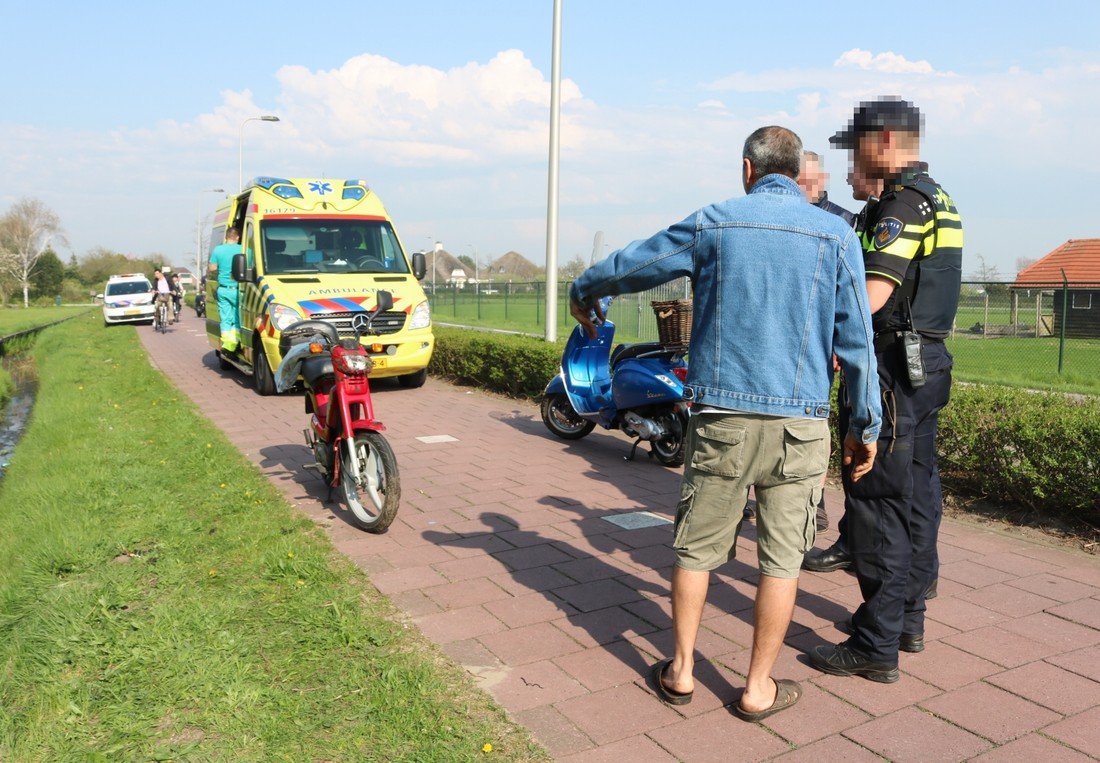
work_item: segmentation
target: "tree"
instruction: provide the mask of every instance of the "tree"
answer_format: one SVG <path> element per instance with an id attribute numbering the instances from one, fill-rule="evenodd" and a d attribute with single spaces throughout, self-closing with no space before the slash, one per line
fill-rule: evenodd
<path id="1" fill-rule="evenodd" d="M 456 258 L 471 271 L 475 271 L 477 270 L 474 259 L 470 255 L 462 254 Z"/>
<path id="2" fill-rule="evenodd" d="M 53 240 L 64 241 L 58 216 L 40 200 L 24 198 L 16 202 L 0 220 L 0 269 L 12 276 L 22 288 L 25 307 L 29 306 L 30 280 L 36 265 Z"/>
<path id="3" fill-rule="evenodd" d="M 31 277 L 31 288 L 36 297 L 51 297 L 61 294 L 61 289 L 65 274 L 65 266 L 52 249 L 47 249 L 38 260 Z"/>
<path id="4" fill-rule="evenodd" d="M 155 268 L 160 266 L 160 261 L 154 262 L 147 259 L 132 258 L 117 252 L 101 247 L 96 247 L 88 252 L 80 263 L 78 269 L 78 278 L 84 285 L 101 290 L 110 275 L 125 273 L 144 273 L 150 276 Z"/>
<path id="5" fill-rule="evenodd" d="M 566 281 L 574 280 L 587 269 L 586 264 L 579 255 L 575 255 L 571 260 L 559 267 L 558 272 L 559 280 Z"/>

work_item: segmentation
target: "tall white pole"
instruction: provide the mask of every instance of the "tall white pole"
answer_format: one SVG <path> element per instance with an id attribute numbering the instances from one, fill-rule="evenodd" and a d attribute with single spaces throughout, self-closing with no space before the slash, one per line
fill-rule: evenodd
<path id="1" fill-rule="evenodd" d="M 546 280 L 545 340 L 553 343 L 557 338 L 557 280 L 559 171 L 560 77 L 561 19 L 561 0 L 554 0 L 553 21 L 551 90 L 549 152 L 548 195 L 546 259 Z"/>

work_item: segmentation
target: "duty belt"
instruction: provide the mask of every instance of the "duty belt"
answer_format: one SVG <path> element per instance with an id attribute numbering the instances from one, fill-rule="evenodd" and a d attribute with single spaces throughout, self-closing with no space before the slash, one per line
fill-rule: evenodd
<path id="1" fill-rule="evenodd" d="M 874 347 L 876 354 L 881 354 L 890 350 L 898 343 L 898 331 L 894 330 L 879 332 L 874 335 Z M 942 344 L 945 340 L 921 335 L 921 342 L 922 346 L 929 344 Z"/>

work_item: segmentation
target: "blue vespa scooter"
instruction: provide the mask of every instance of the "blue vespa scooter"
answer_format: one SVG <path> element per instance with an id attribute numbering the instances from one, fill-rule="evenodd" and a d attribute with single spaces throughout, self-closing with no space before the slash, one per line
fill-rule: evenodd
<path id="1" fill-rule="evenodd" d="M 665 466 L 683 465 L 688 405 L 683 398 L 687 369 L 682 350 L 667 348 L 656 342 L 621 344 L 611 351 L 615 328 L 613 323 L 605 320 L 597 329 L 597 336 L 591 340 L 580 325 L 575 327 L 566 344 L 561 363 L 561 372 L 546 386 L 541 406 L 542 419 L 549 430 L 562 439 L 575 440 L 588 435 L 598 424 L 607 429 L 619 429 L 636 440 L 626 460 L 632 460 L 642 440 L 651 442 L 651 454 Z M 610 303 L 610 297 L 600 301 L 605 314 Z"/>

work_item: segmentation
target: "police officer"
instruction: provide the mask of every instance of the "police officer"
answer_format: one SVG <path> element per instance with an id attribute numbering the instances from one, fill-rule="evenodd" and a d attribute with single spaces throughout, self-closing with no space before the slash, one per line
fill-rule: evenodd
<path id="1" fill-rule="evenodd" d="M 938 414 L 949 400 L 952 360 L 943 342 L 954 324 L 960 290 L 963 235 L 960 217 L 952 199 L 928 174 L 928 165 L 918 160 L 922 118 L 914 105 L 894 97 L 861 104 L 848 127 L 829 139 L 834 146 L 851 150 L 853 184 L 882 182 L 882 198 L 868 201 L 861 233 L 883 408 L 883 426 L 878 443 L 880 456 L 871 472 L 856 484 L 844 472 L 846 531 L 851 564 L 865 600 L 852 617 L 852 636 L 841 645 L 817 647 L 810 656 L 812 665 L 832 675 L 859 675 L 885 684 L 898 680 L 898 651 L 922 652 L 926 593 L 938 574 L 937 535 L 943 509 L 935 450 Z M 849 422 L 841 405 L 840 435 L 843 439 Z"/>

